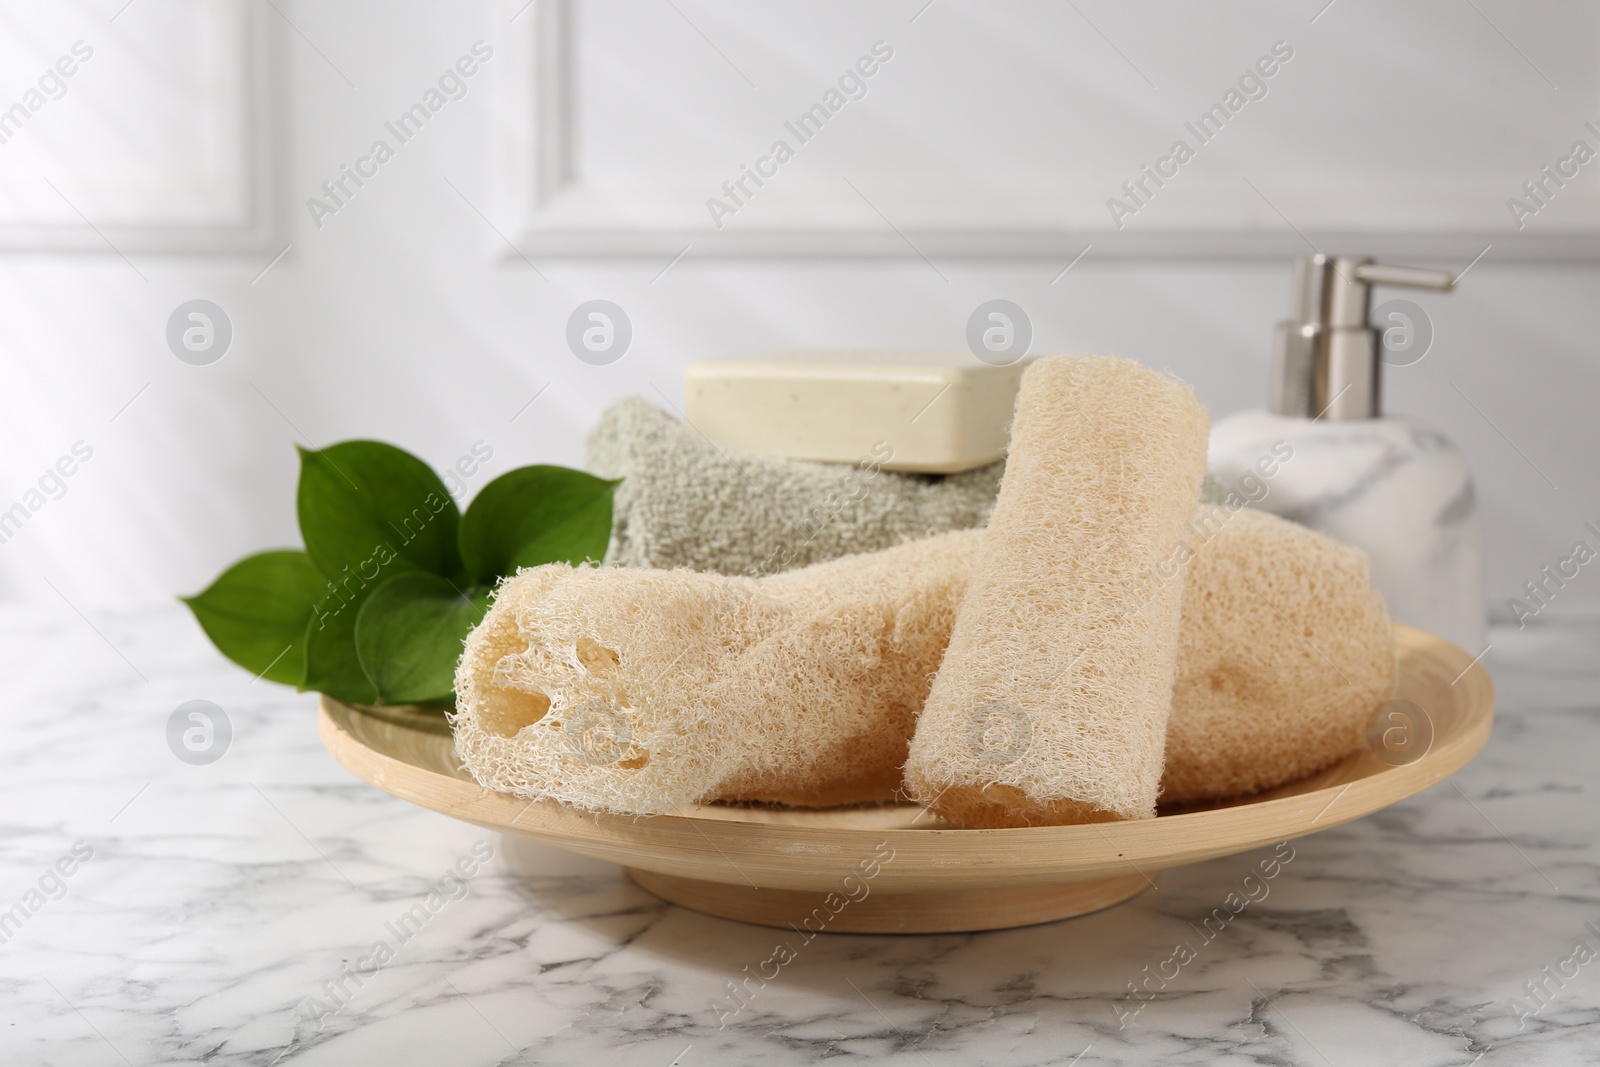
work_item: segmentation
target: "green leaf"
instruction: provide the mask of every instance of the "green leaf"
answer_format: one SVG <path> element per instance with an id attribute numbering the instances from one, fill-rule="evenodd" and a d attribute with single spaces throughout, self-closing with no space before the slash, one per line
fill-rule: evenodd
<path id="1" fill-rule="evenodd" d="M 247 557 L 228 568 L 207 589 L 192 597 L 182 598 L 217 649 L 238 665 L 267 680 L 292 685 L 300 684 L 306 672 L 305 633 L 317 602 L 328 595 L 325 581 L 305 552 L 294 550 L 275 550 Z"/>
<path id="2" fill-rule="evenodd" d="M 361 607 L 354 635 L 361 664 L 376 686 L 379 702 L 390 704 L 447 699 L 453 690 L 455 671 L 467 633 L 485 616 L 490 595 L 485 591 L 464 597 L 450 582 L 432 575 L 409 574 L 393 578 L 376 588 Z"/>
<path id="3" fill-rule="evenodd" d="M 343 441 L 320 451 L 300 449 L 301 467 L 297 498 L 300 527 L 310 559 L 337 586 L 354 580 L 357 587 L 374 586 L 394 574 L 420 570 L 454 579 L 463 575 L 457 540 L 460 513 L 442 481 L 424 462 L 400 449 L 377 441 Z"/>
<path id="4" fill-rule="evenodd" d="M 359 610 L 370 597 L 368 590 L 363 590 L 348 602 L 332 601 L 325 613 L 311 620 L 305 632 L 306 667 L 302 690 L 316 691 L 348 703 L 369 705 L 379 703 L 377 689 L 362 667 L 356 648 L 355 635 Z"/>
<path id="5" fill-rule="evenodd" d="M 487 584 L 520 568 L 561 561 L 572 563 L 603 559 L 611 534 L 613 496 L 618 482 L 602 479 L 586 473 L 558 466 L 539 465 L 517 468 L 491 481 L 471 502 L 460 526 L 460 552 L 473 582 Z"/>

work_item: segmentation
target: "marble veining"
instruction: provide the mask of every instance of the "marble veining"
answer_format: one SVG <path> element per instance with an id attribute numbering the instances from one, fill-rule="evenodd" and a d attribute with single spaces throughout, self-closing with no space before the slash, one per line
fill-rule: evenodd
<path id="1" fill-rule="evenodd" d="M 1159 873 L 1156 888 L 1117 908 L 1070 922 L 972 936 L 818 936 L 724 1021 L 712 1005 L 746 966 L 768 959 L 785 933 L 707 918 L 660 902 L 625 881 L 616 867 L 488 833 L 386 796 L 343 773 L 317 741 L 312 699 L 252 679 L 219 659 L 179 608 L 128 615 L 0 612 L 8 728 L 0 754 L 0 985 L 6 1010 L 0 1057 L 7 1064 L 605 1064 L 609 1067 L 855 1061 L 913 1065 L 1046 1064 L 1566 1065 L 1600 1061 L 1600 962 L 1573 964 L 1577 940 L 1600 950 L 1600 769 L 1600 629 L 1546 624 L 1496 631 L 1488 659 L 1503 707 L 1485 753 L 1457 777 L 1377 815 L 1289 843 L 1294 855 L 1227 924 L 1205 921 L 1273 849 Z M 180 702 L 212 699 L 233 722 L 231 750 L 208 767 L 180 762 L 166 746 L 166 719 Z M 44 878 L 78 841 L 93 852 L 57 883 Z"/>

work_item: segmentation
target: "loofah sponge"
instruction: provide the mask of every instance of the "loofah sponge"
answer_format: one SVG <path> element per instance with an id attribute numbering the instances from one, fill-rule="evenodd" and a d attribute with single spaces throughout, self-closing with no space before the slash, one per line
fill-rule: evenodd
<path id="1" fill-rule="evenodd" d="M 1328 766 L 1363 746 L 1370 715 L 1396 692 L 1397 670 L 1392 629 L 1381 596 L 1371 587 L 1366 554 L 1313 531 L 1262 512 L 1203 506 L 1190 526 L 1210 533 L 1196 548 L 1185 577 L 1181 636 L 1162 781 L 1163 801 L 1210 799 L 1243 795 L 1295 780 Z"/>
<path id="2" fill-rule="evenodd" d="M 1025 372 L 1017 402 L 1008 466 L 945 657 L 916 730 L 905 772 L 910 794 L 959 825 L 973 827 L 1059 823 L 1154 816 L 1178 644 L 1182 576 L 1149 584 L 1147 595 L 1134 595 L 1148 575 L 1168 563 L 1195 508 L 1204 471 L 1208 416 L 1185 385 L 1129 361 L 1102 357 L 1056 357 L 1038 361 Z"/>
<path id="3" fill-rule="evenodd" d="M 674 571 L 545 565 L 504 581 L 486 618 L 468 637 L 456 679 L 455 750 L 477 780 L 488 787 L 604 811 L 654 814 L 713 798 L 819 805 L 889 800 L 895 796 L 913 727 L 945 648 L 977 545 L 977 537 L 949 534 L 762 579 Z"/>
<path id="4" fill-rule="evenodd" d="M 634 567 L 687 568 L 733 575 L 764 576 L 854 553 L 872 551 L 947 531 L 982 526 L 995 500 L 1003 463 L 948 477 L 900 474 L 878 469 L 893 456 L 893 440 L 883 441 L 855 467 L 790 460 L 719 448 L 698 432 L 638 397 L 622 399 L 608 408 L 587 441 L 586 465 L 600 476 L 624 479 L 616 492 L 610 561 Z"/>

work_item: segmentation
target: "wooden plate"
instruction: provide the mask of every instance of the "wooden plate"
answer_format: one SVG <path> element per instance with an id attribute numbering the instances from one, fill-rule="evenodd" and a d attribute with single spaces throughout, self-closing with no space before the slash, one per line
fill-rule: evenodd
<path id="1" fill-rule="evenodd" d="M 1081 915 L 1127 899 L 1148 886 L 1156 871 L 1276 843 L 1359 818 L 1413 795 L 1463 767 L 1484 746 L 1492 725 L 1493 687 L 1487 672 L 1462 650 L 1428 633 L 1397 625 L 1401 680 L 1399 697 L 1423 708 L 1432 725 L 1432 742 L 1420 758 L 1395 766 L 1366 750 L 1314 776 L 1241 801 L 1163 811 L 1156 819 L 1069 826 L 984 830 L 955 829 L 912 805 L 810 810 L 712 804 L 654 818 L 602 815 L 483 789 L 457 764 L 448 731 L 437 714 L 353 707 L 323 697 L 320 713 L 321 737 L 335 758 L 357 776 L 400 798 L 480 826 L 622 864 L 636 883 L 667 900 L 710 914 L 803 932 L 940 932 L 997 929 Z"/>

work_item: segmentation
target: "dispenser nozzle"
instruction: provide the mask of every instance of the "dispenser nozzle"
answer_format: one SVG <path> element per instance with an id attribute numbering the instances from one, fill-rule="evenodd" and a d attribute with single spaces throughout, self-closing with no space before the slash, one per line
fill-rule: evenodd
<path id="1" fill-rule="evenodd" d="M 1454 289 L 1457 278 L 1449 272 L 1409 267 L 1378 264 L 1369 262 L 1355 268 L 1354 273 L 1356 280 L 1371 285 L 1382 285 L 1435 290 L 1448 292 Z"/>
<path id="2" fill-rule="evenodd" d="M 1295 263 L 1291 318 L 1279 324 L 1276 337 L 1271 403 L 1274 413 L 1309 418 L 1347 419 L 1376 417 L 1380 414 L 1379 376 L 1380 334 L 1369 322 L 1371 286 L 1380 285 L 1450 291 L 1458 279 L 1449 272 L 1376 263 L 1369 257 L 1319 255 L 1300 256 Z"/>

